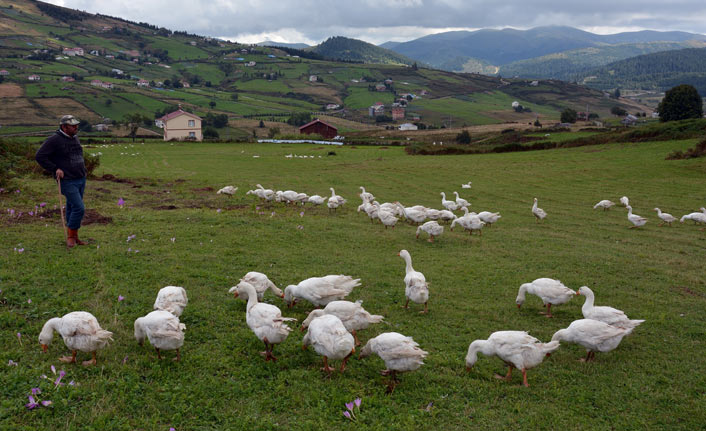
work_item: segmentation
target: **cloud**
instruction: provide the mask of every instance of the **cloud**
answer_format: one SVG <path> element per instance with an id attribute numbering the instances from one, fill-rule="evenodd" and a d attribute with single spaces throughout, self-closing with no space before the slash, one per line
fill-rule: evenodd
<path id="1" fill-rule="evenodd" d="M 48 0 L 53 3 L 94 13 L 99 13 L 204 35 L 225 37 L 245 42 L 255 41 L 260 37 L 289 42 L 317 43 L 331 36 L 342 35 L 377 43 L 388 40 L 403 41 L 450 29 L 502 28 L 507 27 L 522 29 L 546 25 L 564 25 L 587 29 L 601 29 L 605 31 L 628 29 L 680 30 L 706 34 L 706 3 L 702 0 L 679 0 L 667 2 L 660 0 L 622 1 L 594 0 L 590 2 L 557 2 L 553 0 L 439 0 L 356 0 L 331 2 L 323 0 L 291 0 L 279 2 L 268 2 L 252 0 L 157 0 L 146 2 L 119 0 Z"/>

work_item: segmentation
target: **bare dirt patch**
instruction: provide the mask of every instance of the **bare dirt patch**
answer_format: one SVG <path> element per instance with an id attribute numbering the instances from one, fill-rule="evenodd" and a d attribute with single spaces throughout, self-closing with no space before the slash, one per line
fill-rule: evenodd
<path id="1" fill-rule="evenodd" d="M 22 87 L 16 84 L 10 83 L 6 83 L 4 84 L 0 84 L 0 98 L 13 98 L 22 97 L 23 93 Z"/>
<path id="2" fill-rule="evenodd" d="M 202 188 L 198 188 L 192 189 L 192 191 L 197 192 L 212 192 L 216 190 L 212 187 L 204 187 Z"/>
<path id="3" fill-rule="evenodd" d="M 60 209 L 52 209 L 35 215 L 29 215 L 29 213 L 24 213 L 18 217 L 14 217 L 6 221 L 10 224 L 22 224 L 36 222 L 43 222 L 49 220 L 61 220 Z M 112 217 L 103 215 L 94 209 L 87 208 L 82 221 L 82 226 L 93 224 L 108 224 L 113 222 Z"/>
<path id="4" fill-rule="evenodd" d="M 174 205 L 163 205 L 153 208 L 156 210 L 173 210 L 178 209 L 178 207 Z"/>
<path id="5" fill-rule="evenodd" d="M 55 125 L 57 118 L 51 117 L 43 112 L 39 106 L 32 103 L 26 98 L 6 98 L 2 100 L 2 109 L 0 109 L 0 124 L 9 125 Z"/>
<path id="6" fill-rule="evenodd" d="M 56 119 L 57 120 L 68 111 L 78 118 L 93 122 L 99 121 L 101 117 L 78 102 L 70 98 L 58 97 L 54 98 L 37 98 L 33 101 L 42 108 L 46 113 L 50 115 L 52 120 Z"/>
<path id="7" fill-rule="evenodd" d="M 133 180 L 125 178 L 119 178 L 111 174 L 104 174 L 103 176 L 93 179 L 95 181 L 108 181 L 118 183 L 136 184 Z"/>

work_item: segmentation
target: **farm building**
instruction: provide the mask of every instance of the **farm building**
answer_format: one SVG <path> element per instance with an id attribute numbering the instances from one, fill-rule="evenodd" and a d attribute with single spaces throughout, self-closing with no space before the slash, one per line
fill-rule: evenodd
<path id="1" fill-rule="evenodd" d="M 401 106 L 393 106 L 392 109 L 392 117 L 393 121 L 400 120 L 405 118 L 405 108 Z"/>
<path id="2" fill-rule="evenodd" d="M 64 82 L 73 82 L 76 80 L 73 77 L 69 76 L 62 76 L 61 80 Z"/>
<path id="3" fill-rule="evenodd" d="M 8 76 L 11 74 L 8 71 L 3 69 L 4 70 L 0 70 L 0 76 Z"/>
<path id="4" fill-rule="evenodd" d="M 399 126 L 399 130 L 403 131 L 418 130 L 418 126 L 414 125 L 416 124 L 409 123 L 405 123 Z"/>
<path id="5" fill-rule="evenodd" d="M 76 47 L 74 48 L 63 48 L 62 52 L 64 55 L 71 56 L 84 56 L 84 51 L 82 48 Z"/>
<path id="6" fill-rule="evenodd" d="M 164 116 L 159 119 L 163 125 L 164 133 L 164 140 L 166 141 L 174 139 L 179 140 L 183 140 L 190 139 L 198 141 L 202 141 L 203 137 L 201 127 L 202 119 L 195 115 L 179 109 Z"/>
<path id="7" fill-rule="evenodd" d="M 300 127 L 299 130 L 300 134 L 318 134 L 327 139 L 331 139 L 338 135 L 338 132 L 337 128 L 322 121 L 318 119 L 311 122 Z"/>
<path id="8" fill-rule="evenodd" d="M 369 107 L 369 116 L 372 117 L 380 116 L 384 115 L 384 104 L 380 103 L 381 102 L 376 102 L 375 104 Z"/>
<path id="9" fill-rule="evenodd" d="M 144 79 L 139 79 L 141 80 L 138 80 L 136 85 L 139 87 L 149 87 L 149 81 L 148 81 Z"/>
<path id="10" fill-rule="evenodd" d="M 33 81 L 40 81 L 41 79 L 42 78 L 38 75 L 35 74 L 28 76 L 28 80 Z"/>
<path id="11" fill-rule="evenodd" d="M 318 79 L 317 75 L 310 75 L 309 77 L 309 81 L 312 82 L 317 82 L 318 80 Z"/>

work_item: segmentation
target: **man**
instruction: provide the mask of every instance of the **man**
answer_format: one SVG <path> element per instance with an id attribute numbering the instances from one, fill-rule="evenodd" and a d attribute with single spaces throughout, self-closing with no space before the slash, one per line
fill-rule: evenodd
<path id="1" fill-rule="evenodd" d="M 84 164 L 83 151 L 77 136 L 79 122 L 73 115 L 64 115 L 60 121 L 59 130 L 45 141 L 36 153 L 36 161 L 60 181 L 61 193 L 66 197 L 67 247 L 87 244 L 78 238 L 78 233 L 85 210 L 83 198 L 86 182 L 86 176 L 87 172 Z"/>

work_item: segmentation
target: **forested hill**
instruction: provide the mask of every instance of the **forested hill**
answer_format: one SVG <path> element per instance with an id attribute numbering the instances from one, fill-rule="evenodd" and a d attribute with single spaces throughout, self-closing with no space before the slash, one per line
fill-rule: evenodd
<path id="1" fill-rule="evenodd" d="M 386 49 L 359 40 L 336 36 L 328 39 L 319 45 L 315 46 L 311 50 L 327 58 L 336 60 L 362 62 L 363 63 L 388 64 L 401 64 L 412 65 L 415 61 L 402 55 Z"/>
<path id="2" fill-rule="evenodd" d="M 679 50 L 654 53 L 635 57 L 615 62 L 595 70 L 585 75 L 584 82 L 591 87 L 602 89 L 608 89 L 617 87 L 665 90 L 679 84 L 689 84 L 695 86 L 702 96 L 706 96 L 706 48 L 690 48 Z"/>

